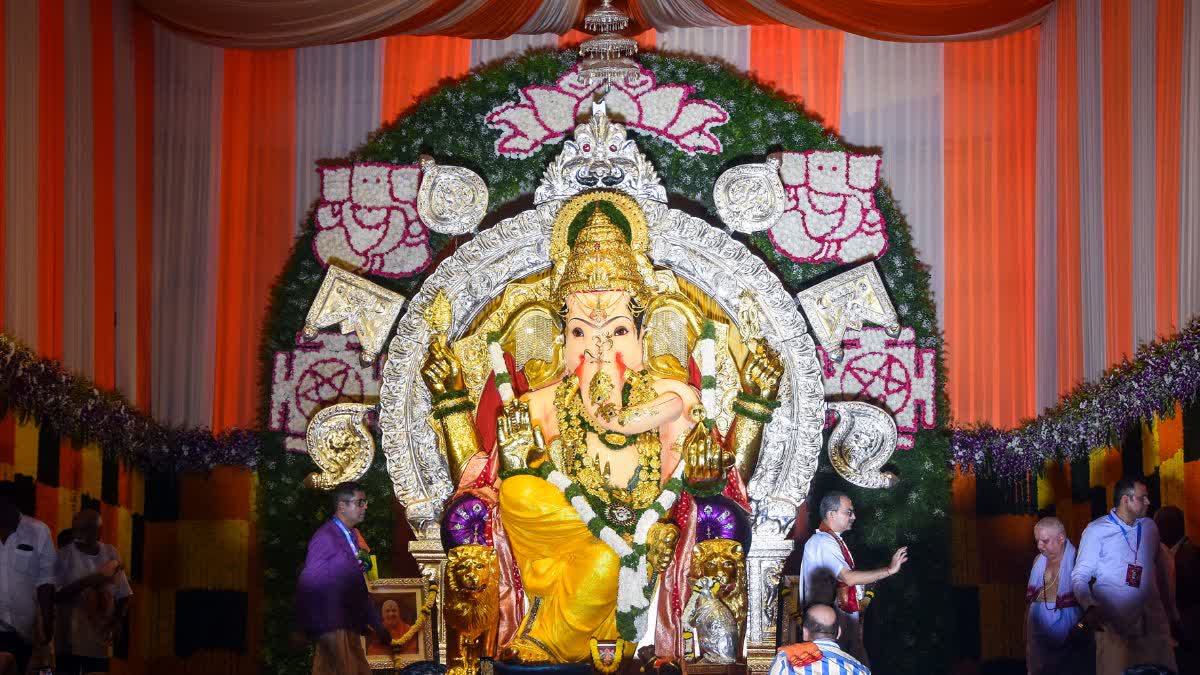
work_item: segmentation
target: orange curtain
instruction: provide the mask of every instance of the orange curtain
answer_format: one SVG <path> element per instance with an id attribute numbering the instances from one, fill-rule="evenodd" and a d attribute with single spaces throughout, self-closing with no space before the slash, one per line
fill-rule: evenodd
<path id="1" fill-rule="evenodd" d="M 1082 298 L 1080 248 L 1080 218 L 1079 102 L 1077 67 L 1077 37 L 1076 0 L 1059 0 L 1057 7 L 1056 37 L 1057 41 L 1056 62 L 1057 91 L 1056 122 L 1057 150 L 1056 154 L 1057 202 L 1057 303 L 1058 323 L 1057 376 L 1058 392 L 1065 395 L 1083 379 Z"/>
<path id="2" fill-rule="evenodd" d="M 751 28 L 750 70 L 759 80 L 783 92 L 799 98 L 806 110 L 821 118 L 825 125 L 835 131 L 839 128 L 842 96 L 844 32 L 839 31 L 802 29 L 778 25 L 768 26 L 755 26 Z"/>
<path id="3" fill-rule="evenodd" d="M 1181 134 L 1182 66 L 1185 18 L 1185 0 L 1159 0 L 1157 7 L 1156 95 L 1155 110 L 1156 115 L 1157 191 L 1156 240 L 1157 248 L 1156 283 L 1157 287 L 1156 328 L 1159 336 L 1174 333 L 1179 323 L 1179 264 L 1180 201 Z"/>
<path id="4" fill-rule="evenodd" d="M 1003 429 L 1035 413 L 1035 377 L 1030 371 L 1035 349 L 1035 173 L 1037 77 L 1038 28 L 992 41 L 946 44 L 944 52 L 945 104 L 944 115 L 945 213 L 945 311 L 946 363 L 952 385 L 949 392 L 953 414 L 958 422 L 987 421 Z"/>
<path id="5" fill-rule="evenodd" d="M 258 400 L 258 345 L 273 282 L 290 251 L 294 225 L 293 202 L 295 103 L 294 51 L 252 51 L 226 50 L 224 58 L 224 84 L 220 175 L 220 226 L 218 237 L 217 319 L 213 419 L 214 431 L 254 424 Z"/>
<path id="6" fill-rule="evenodd" d="M 442 80 L 458 77 L 466 73 L 470 67 L 470 41 L 465 39 L 435 36 L 394 36 L 385 39 L 383 45 L 384 54 L 383 59 L 381 118 L 386 124 L 391 122 L 423 96 L 438 86 Z"/>

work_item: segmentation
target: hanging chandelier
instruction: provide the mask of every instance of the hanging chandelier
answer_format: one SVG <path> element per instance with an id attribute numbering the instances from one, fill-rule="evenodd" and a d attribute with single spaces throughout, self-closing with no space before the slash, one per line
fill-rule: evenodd
<path id="1" fill-rule="evenodd" d="M 615 81 L 624 81 L 640 72 L 639 66 L 630 57 L 637 53 L 637 43 L 632 39 L 619 34 L 629 25 L 629 17 L 611 5 L 611 0 L 602 0 L 601 6 L 589 13 L 584 20 L 584 29 L 595 35 L 584 42 L 579 47 L 581 58 L 580 73 L 589 81 L 601 81 L 607 83 Z"/>

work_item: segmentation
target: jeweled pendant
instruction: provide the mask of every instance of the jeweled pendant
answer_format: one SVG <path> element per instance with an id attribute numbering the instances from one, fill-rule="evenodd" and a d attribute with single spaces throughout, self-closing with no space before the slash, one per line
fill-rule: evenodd
<path id="1" fill-rule="evenodd" d="M 635 514 L 632 508 L 625 504 L 617 502 L 613 502 L 606 506 L 605 511 L 606 518 L 613 524 L 623 527 L 629 527 L 634 524 Z"/>
<path id="2" fill-rule="evenodd" d="M 610 432 L 612 431 L 603 433 L 603 439 L 608 447 L 621 448 L 628 444 L 628 439 L 626 435 L 616 432 Z"/>

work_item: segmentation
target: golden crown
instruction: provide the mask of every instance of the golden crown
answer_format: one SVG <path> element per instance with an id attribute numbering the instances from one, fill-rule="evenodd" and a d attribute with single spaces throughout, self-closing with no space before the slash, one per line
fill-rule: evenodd
<path id="1" fill-rule="evenodd" d="M 573 293 L 620 290 L 628 292 L 639 304 L 647 300 L 649 290 L 641 272 L 633 249 L 620 228 L 616 226 L 600 208 L 595 208 L 587 222 L 579 231 L 561 272 L 554 294 L 554 301 L 560 303 Z"/>

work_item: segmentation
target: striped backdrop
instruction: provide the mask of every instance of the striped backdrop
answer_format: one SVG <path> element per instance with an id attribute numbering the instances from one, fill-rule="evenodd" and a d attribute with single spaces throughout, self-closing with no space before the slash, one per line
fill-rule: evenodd
<path id="1" fill-rule="evenodd" d="M 125 0 L 3 0 L 0 168 L 0 328 L 133 401 L 163 422 L 225 428 L 254 424 L 259 397 L 257 349 L 269 288 L 317 194 L 316 159 L 342 156 L 440 82 L 488 61 L 531 48 L 574 44 L 580 36 L 523 36 L 496 41 L 410 36 L 285 51 L 224 50 L 195 43 L 150 22 Z M 884 173 L 912 227 L 922 259 L 930 265 L 947 347 L 951 403 L 957 420 L 1011 424 L 1053 402 L 1059 394 L 1200 311 L 1200 195 L 1200 2 L 1193 0 L 1059 0 L 1040 27 L 991 41 L 947 44 L 892 44 L 834 31 L 773 27 L 670 30 L 639 35 L 642 46 L 718 58 L 796 97 L 853 145 L 882 150 Z M 219 471 L 206 478 L 145 477 L 96 464 L 96 452 L 72 448 L 10 418 L 0 421 L 0 472 L 26 482 L 38 514 L 56 528 L 86 497 L 106 504 L 106 536 L 144 563 L 131 649 L 159 666 L 189 672 L 250 672 L 258 638 L 253 477 L 242 471 Z M 206 615 L 247 617 L 242 626 L 192 626 L 174 619 Z M 974 505 L 976 484 L 959 478 L 955 498 Z M 132 551 L 139 526 L 144 557 Z M 103 497 L 115 471 L 118 490 Z"/>
<path id="2" fill-rule="evenodd" d="M 3 14 L 4 134 L 0 217 L 2 329 L 125 395 L 163 421 L 226 428 L 255 422 L 258 336 L 269 288 L 317 194 L 316 159 L 342 156 L 438 84 L 483 63 L 531 48 L 576 44 L 581 34 L 514 37 L 499 41 L 410 36 L 284 51 L 223 50 L 191 41 L 149 21 L 125 0 L 7 0 Z M 945 44 L 888 43 L 834 31 L 773 27 L 684 29 L 641 34 L 642 46 L 718 58 L 795 96 L 854 145 L 882 149 L 884 172 L 913 228 L 921 256 L 930 265 L 946 339 L 951 401 L 957 421 L 1008 425 L 1037 412 L 1083 378 L 1096 375 L 1149 338 L 1170 332 L 1200 308 L 1200 275 L 1190 272 L 1200 250 L 1200 196 L 1181 187 L 1200 183 L 1200 143 L 1200 6 L 1190 0 L 1061 0 L 1039 27 L 992 41 Z"/>

